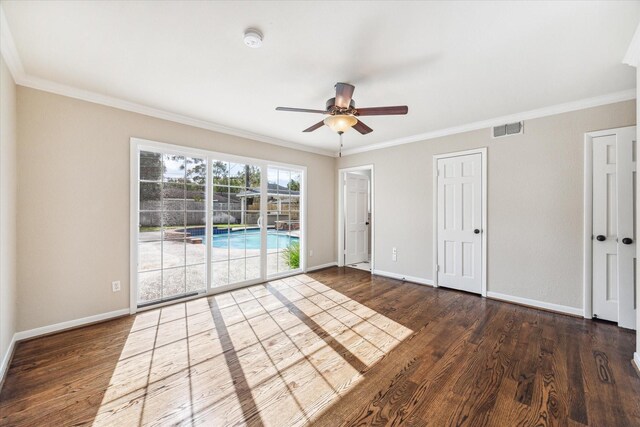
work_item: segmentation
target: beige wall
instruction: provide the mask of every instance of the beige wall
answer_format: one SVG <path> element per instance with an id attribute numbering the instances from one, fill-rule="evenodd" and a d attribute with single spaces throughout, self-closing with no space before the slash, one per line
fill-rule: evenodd
<path id="1" fill-rule="evenodd" d="M 488 291 L 577 308 L 583 307 L 582 261 L 583 241 L 583 149 L 585 132 L 636 124 L 635 100 L 620 103 L 526 121 L 524 134 L 500 139 L 492 139 L 487 129 L 347 156 L 338 160 L 337 168 L 375 164 L 375 269 L 383 271 L 432 280 L 433 198 L 432 155 L 488 146 Z M 391 260 L 392 247 L 399 249 L 397 263 Z"/>
<path id="2" fill-rule="evenodd" d="M 129 243 L 129 137 L 135 137 L 308 166 L 308 247 L 315 255 L 308 260 L 310 267 L 335 261 L 336 168 L 375 164 L 376 270 L 432 280 L 432 155 L 488 146 L 488 291 L 578 308 L 582 308 L 583 136 L 588 131 L 632 125 L 636 122 L 635 101 L 626 102 L 527 121 L 524 135 L 492 140 L 487 129 L 343 157 L 335 159 L 213 132 L 18 86 L 18 179 L 21 185 L 18 200 L 18 257 L 19 307 L 17 329 L 21 331 L 121 309 L 128 307 Z M 110 281 L 120 279 L 124 289 L 119 293 L 111 293 Z M 391 247 L 398 247 L 398 262 L 391 262 Z"/>
<path id="3" fill-rule="evenodd" d="M 335 179 L 333 158 L 285 148 L 204 130 L 18 86 L 18 156 L 20 192 L 18 198 L 18 278 L 20 283 L 18 325 L 20 331 L 126 308 L 129 304 L 129 138 L 134 137 L 307 166 L 308 170 L 308 247 L 315 255 L 307 259 L 310 267 L 335 261 L 334 225 Z M 114 294 L 110 288 L 112 280 L 122 280 L 122 291 Z"/>
<path id="4" fill-rule="evenodd" d="M 16 157 L 17 142 L 16 137 L 16 87 L 3 58 L 0 55 L 0 364 L 8 355 L 10 343 L 16 330 L 16 209 L 17 178 Z"/>

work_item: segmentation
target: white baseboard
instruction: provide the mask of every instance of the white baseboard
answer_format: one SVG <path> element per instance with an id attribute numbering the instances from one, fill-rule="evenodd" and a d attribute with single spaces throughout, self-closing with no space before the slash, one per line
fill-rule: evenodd
<path id="1" fill-rule="evenodd" d="M 489 291 L 486 296 L 493 299 L 516 303 L 536 308 L 539 308 L 560 313 L 583 317 L 583 309 L 550 303 L 519 297 Z"/>
<path id="2" fill-rule="evenodd" d="M 635 363 L 637 369 L 640 374 L 640 353 L 636 352 L 634 354 L 634 359 L 633 359 Z"/>
<path id="3" fill-rule="evenodd" d="M 3 383 L 11 361 L 15 347 L 16 341 L 16 334 L 14 334 L 8 348 L 6 352 L 2 358 L 2 363 L 0 366 L 0 389 Z"/>
<path id="4" fill-rule="evenodd" d="M 372 273 L 375 275 L 377 275 L 391 278 L 405 281 L 419 284 L 423 285 L 434 286 L 433 280 L 411 276 L 405 275 L 374 269 Z"/>
<path id="5" fill-rule="evenodd" d="M 37 328 L 16 333 L 14 337 L 16 341 L 28 339 L 48 334 L 82 326 L 130 314 L 129 308 L 119 310 L 86 317 Z"/>
<path id="6" fill-rule="evenodd" d="M 306 268 L 306 272 L 311 272 L 322 269 L 330 267 L 337 266 L 337 262 L 333 261 L 335 262 L 331 262 L 324 264 L 311 267 Z"/>

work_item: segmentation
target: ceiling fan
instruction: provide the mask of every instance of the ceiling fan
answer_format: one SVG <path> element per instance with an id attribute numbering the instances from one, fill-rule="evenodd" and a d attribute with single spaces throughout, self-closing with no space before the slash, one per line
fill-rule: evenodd
<path id="1" fill-rule="evenodd" d="M 360 116 L 389 115 L 406 115 L 408 111 L 408 106 L 398 106 L 376 107 L 356 108 L 355 103 L 352 97 L 355 87 L 353 85 L 339 82 L 335 85 L 336 93 L 335 97 L 327 100 L 325 110 L 306 109 L 286 107 L 277 107 L 276 111 L 283 111 L 316 113 L 328 115 L 328 117 L 306 129 L 302 132 L 312 132 L 326 124 L 331 129 L 341 135 L 347 130 L 352 127 L 360 133 L 364 135 L 374 131 L 359 119 Z"/>

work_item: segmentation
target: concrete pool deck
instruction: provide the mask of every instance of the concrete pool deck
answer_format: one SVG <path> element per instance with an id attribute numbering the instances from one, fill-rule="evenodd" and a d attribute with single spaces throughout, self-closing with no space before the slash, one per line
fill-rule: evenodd
<path id="1" fill-rule="evenodd" d="M 201 290 L 206 286 L 206 244 L 171 240 L 160 240 L 162 235 L 160 231 L 140 233 L 138 248 L 138 282 L 139 302 L 146 302 Z M 253 279 L 260 278 L 260 249 L 233 249 L 212 247 L 212 286 L 217 287 Z M 285 254 L 275 249 L 267 249 L 267 274 L 289 271 Z M 298 237 L 300 233 L 296 230 L 287 234 Z"/>

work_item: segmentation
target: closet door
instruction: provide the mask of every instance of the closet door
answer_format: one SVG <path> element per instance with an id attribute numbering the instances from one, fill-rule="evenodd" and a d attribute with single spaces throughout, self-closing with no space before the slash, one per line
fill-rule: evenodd
<path id="1" fill-rule="evenodd" d="M 478 154 L 460 155 L 439 159 L 437 166 L 437 236 L 438 252 L 437 279 L 439 285 L 478 294 L 482 293 L 482 208 L 482 155 Z"/>
<path id="2" fill-rule="evenodd" d="M 636 260 L 634 219 L 635 215 L 635 127 L 612 130 L 592 139 L 593 161 L 593 236 L 592 243 L 593 265 L 593 315 L 598 318 L 613 321 L 626 328 L 635 328 L 635 264 Z"/>

